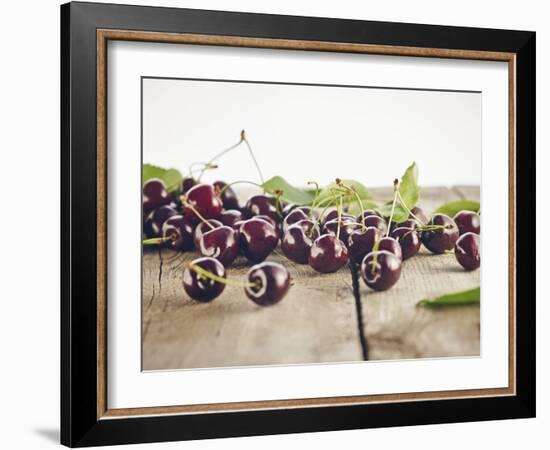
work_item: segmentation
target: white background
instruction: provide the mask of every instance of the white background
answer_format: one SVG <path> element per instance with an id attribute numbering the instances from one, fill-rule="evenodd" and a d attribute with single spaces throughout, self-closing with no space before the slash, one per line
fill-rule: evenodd
<path id="1" fill-rule="evenodd" d="M 0 390 L 2 430 L 0 441 L 1 447 L 38 449 L 57 445 L 59 382 L 59 271 L 58 267 L 59 241 L 59 106 L 59 1 L 8 2 L 3 9 L 3 26 L 0 31 L 3 60 L 0 82 L 2 97 L 0 105 L 3 161 L 2 192 L 4 196 L 4 219 L 0 230 L 4 239 L 2 268 L 3 304 L 0 338 L 2 353 Z M 520 4 L 514 1 L 491 2 L 465 1 L 452 8 L 441 2 L 396 0 L 392 2 L 361 3 L 350 0 L 303 2 L 284 0 L 259 2 L 239 0 L 225 1 L 204 0 L 200 1 L 166 1 L 154 3 L 164 5 L 380 20 L 537 30 L 537 65 L 538 185 L 538 278 L 543 280 L 550 267 L 544 259 L 550 250 L 548 241 L 542 238 L 542 225 L 550 223 L 550 215 L 542 209 L 546 205 L 543 173 L 550 171 L 548 152 L 542 152 L 550 143 L 546 125 L 549 119 L 549 86 L 543 82 L 549 78 L 550 35 L 544 2 L 526 0 Z M 445 449 L 483 448 L 516 449 L 530 442 L 532 448 L 547 448 L 550 422 L 550 387 L 544 381 L 538 383 L 538 419 L 520 420 L 312 434 L 135 446 L 135 448 L 230 449 L 333 447 L 345 445 L 349 448 L 394 448 Z M 549 316 L 547 297 L 539 287 L 537 331 L 538 381 L 549 378 L 548 347 L 550 328 L 544 325 Z M 26 221 L 16 221 L 27 210 L 33 215 Z"/>
<path id="2" fill-rule="evenodd" d="M 478 93 L 288 85 L 159 79 L 143 80 L 143 120 L 144 126 L 143 161 L 166 167 L 176 167 L 184 174 L 191 163 L 209 159 L 238 140 L 239 131 L 244 128 L 266 179 L 279 174 L 292 184 L 303 187 L 311 178 L 323 185 L 333 182 L 336 177 L 358 180 L 368 186 L 390 186 L 414 159 L 419 167 L 421 185 L 479 185 L 481 181 L 481 121 L 482 94 Z M 229 182 L 239 179 L 259 182 L 258 175 L 244 145 L 219 160 L 219 169 L 205 173 L 204 180 L 214 181 L 221 178 Z M 348 70 L 339 70 L 344 74 L 368 74 L 372 70 L 359 55 L 346 55 L 341 61 L 356 61 Z M 408 75 L 426 59 L 409 60 L 396 72 Z M 171 47 L 166 51 L 172 59 L 179 58 L 177 48 Z M 252 73 L 243 70 L 246 80 L 252 80 Z M 238 63 L 230 66 L 240 69 L 244 64 Z M 322 59 L 328 60 L 329 54 L 322 54 Z M 425 76 L 434 75 L 428 68 Z M 282 66 L 278 57 L 277 70 Z M 268 74 L 268 80 L 273 80 L 273 74 Z"/>

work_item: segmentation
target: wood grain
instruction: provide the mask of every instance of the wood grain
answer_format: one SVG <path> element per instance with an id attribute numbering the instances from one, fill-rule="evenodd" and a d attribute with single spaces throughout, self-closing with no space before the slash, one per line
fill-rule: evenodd
<path id="1" fill-rule="evenodd" d="M 415 307 L 416 302 L 422 298 L 474 286 L 479 283 L 479 272 L 464 272 L 452 255 L 431 255 L 426 251 L 404 264 L 401 280 L 387 292 L 375 293 L 360 282 L 360 313 L 357 309 L 350 270 L 347 266 L 334 274 L 318 274 L 309 267 L 292 263 L 279 253 L 272 255 L 269 259 L 283 263 L 291 273 L 293 286 L 283 301 L 275 306 L 264 308 L 257 306 L 245 296 L 242 287 L 227 286 L 223 294 L 211 303 L 203 304 L 190 300 L 183 291 L 181 276 L 185 264 L 198 255 L 193 253 L 180 255 L 168 250 L 149 249 L 144 252 L 143 270 L 143 369 L 147 370 L 331 362 L 363 360 L 365 347 L 361 340 L 360 327 L 367 339 L 369 359 L 387 359 L 479 355 L 479 307 L 475 306 L 437 310 Z M 478 199 L 478 190 L 431 188 L 422 190 L 422 205 L 428 213 L 444 202 L 465 196 Z M 250 264 L 241 257 L 228 271 L 228 277 L 235 280 L 244 279 Z M 375 190 L 376 197 L 385 198 L 390 192 L 386 190 Z"/>

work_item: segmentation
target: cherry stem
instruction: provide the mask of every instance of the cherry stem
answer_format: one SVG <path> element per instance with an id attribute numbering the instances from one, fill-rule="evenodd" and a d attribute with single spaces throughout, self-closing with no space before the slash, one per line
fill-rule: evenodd
<path id="1" fill-rule="evenodd" d="M 248 184 L 253 185 L 260 188 L 265 192 L 266 192 L 265 188 L 261 185 L 257 183 L 245 180 L 237 180 L 224 186 L 218 193 L 218 196 L 221 196 L 224 191 L 230 187 L 237 184 Z"/>
<path id="2" fill-rule="evenodd" d="M 442 229 L 448 229 L 452 228 L 452 225 L 423 225 L 415 228 L 415 230 L 420 231 L 430 231 Z"/>
<path id="3" fill-rule="evenodd" d="M 241 134 L 240 138 L 238 142 L 234 144 L 220 152 L 208 161 L 205 166 L 207 166 L 211 164 L 222 156 L 236 148 L 244 141 L 244 135 L 242 131 Z M 206 169 L 206 167 L 204 167 L 198 177 L 198 181 L 200 181 Z"/>
<path id="4" fill-rule="evenodd" d="M 373 259 L 371 265 L 371 274 L 374 274 L 376 270 L 377 260 L 377 256 L 380 244 L 380 239 L 376 239 L 373 248 L 373 252 L 374 254 Z"/>
<path id="5" fill-rule="evenodd" d="M 360 211 L 362 219 L 361 221 L 362 223 L 362 229 L 364 230 L 366 229 L 364 213 L 365 210 L 361 199 L 358 193 L 352 187 L 345 184 L 339 180 L 336 182 L 340 181 L 340 183 L 338 183 L 342 186 L 355 196 L 360 208 Z"/>
<path id="6" fill-rule="evenodd" d="M 189 269 L 195 271 L 200 277 L 212 280 L 218 282 L 222 284 L 235 286 L 242 287 L 253 287 L 260 288 L 261 284 L 258 282 L 254 283 L 248 282 L 244 282 L 229 280 L 212 273 L 205 269 L 195 264 L 190 263 L 188 266 Z"/>
<path id="7" fill-rule="evenodd" d="M 322 211 L 314 221 L 313 226 L 309 232 L 307 237 L 311 238 L 315 229 L 315 227 L 319 224 L 322 219 L 328 208 L 332 206 L 332 201 L 335 201 L 336 196 L 335 195 L 331 195 L 330 197 L 326 199 L 319 202 L 317 206 L 318 207 L 322 204 L 328 203 L 324 208 Z"/>
<path id="8" fill-rule="evenodd" d="M 308 215 L 308 219 L 311 219 L 315 207 L 317 207 L 316 203 L 317 203 L 320 192 L 319 184 L 314 181 L 310 181 L 306 183 L 309 185 L 314 184 L 316 187 L 316 191 L 315 196 L 311 204 L 310 210 Z"/>
<path id="9" fill-rule="evenodd" d="M 191 178 L 193 178 L 193 174 L 196 172 L 200 171 L 204 171 L 213 169 L 217 169 L 219 166 L 216 164 L 200 162 L 193 162 L 189 167 L 189 169 L 188 173 Z M 192 167 L 196 166 L 199 166 L 199 165 L 203 167 L 195 169 Z"/>
<path id="10" fill-rule="evenodd" d="M 258 163 L 256 159 L 253 151 L 249 142 L 246 137 L 245 130 L 241 130 L 241 142 L 244 142 L 248 149 L 251 157 L 255 165 L 259 175 L 262 184 L 266 183 L 265 182 L 262 172 Z"/>
<path id="11" fill-rule="evenodd" d="M 393 201 L 390 215 L 387 229 L 386 233 L 386 237 L 388 237 L 390 232 L 391 226 L 392 221 L 398 196 L 400 195 L 399 192 L 398 187 L 399 183 L 397 179 L 395 179 L 393 185 L 394 183 L 394 197 Z"/>
<path id="12" fill-rule="evenodd" d="M 199 213 L 195 207 L 189 203 L 184 195 L 181 195 L 180 198 L 185 206 L 191 209 L 198 218 L 203 222 L 209 226 L 212 230 L 216 228 L 215 226 L 214 226 Z"/>
<path id="13" fill-rule="evenodd" d="M 343 195 L 340 195 L 339 203 L 338 208 L 338 220 L 336 236 L 338 240 L 339 239 L 340 233 L 341 224 L 341 220 L 343 205 Z"/>
<path id="14" fill-rule="evenodd" d="M 411 216 L 416 220 L 422 225 L 425 225 L 425 223 L 416 216 L 408 207 L 403 199 L 401 195 L 398 190 L 398 196 L 401 204 L 404 208 L 409 214 Z"/>
<path id="15" fill-rule="evenodd" d="M 169 236 L 165 237 L 152 238 L 144 240 L 142 242 L 143 245 L 159 245 L 169 241 L 173 240 L 173 236 Z"/>

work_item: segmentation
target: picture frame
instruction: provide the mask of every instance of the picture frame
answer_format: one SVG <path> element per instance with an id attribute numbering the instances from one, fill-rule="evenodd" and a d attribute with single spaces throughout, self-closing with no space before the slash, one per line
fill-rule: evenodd
<path id="1" fill-rule="evenodd" d="M 61 444 L 73 447 L 321 431 L 535 417 L 535 104 L 535 36 L 533 32 L 228 12 L 72 2 L 61 6 L 61 394 Z M 307 51 L 470 60 L 502 61 L 508 63 L 509 85 L 508 136 L 509 216 L 508 244 L 509 258 L 509 382 L 506 388 L 307 398 L 193 405 L 151 406 L 144 408 L 110 409 L 107 403 L 107 249 L 107 42 L 120 41 L 179 43 L 240 48 L 281 49 L 299 52 Z"/>

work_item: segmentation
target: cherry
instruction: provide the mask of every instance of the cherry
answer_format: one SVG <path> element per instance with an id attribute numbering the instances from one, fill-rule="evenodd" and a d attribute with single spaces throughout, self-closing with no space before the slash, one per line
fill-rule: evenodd
<path id="1" fill-rule="evenodd" d="M 184 214 L 196 222 L 202 219 L 210 219 L 217 218 L 222 211 L 223 205 L 220 199 L 216 194 L 213 186 L 209 184 L 197 184 L 188 191 L 185 197 L 184 204 Z M 197 215 L 198 213 L 202 218 Z"/>
<path id="2" fill-rule="evenodd" d="M 272 262 L 264 262 L 253 266 L 248 272 L 247 277 L 249 284 L 245 288 L 245 292 L 248 297 L 257 304 L 261 306 L 269 306 L 278 303 L 286 294 L 290 287 L 290 276 L 288 270 L 280 264 Z"/>
<path id="3" fill-rule="evenodd" d="M 213 184 L 222 202 L 225 209 L 232 209 L 239 210 L 240 208 L 238 198 L 234 190 L 223 181 L 217 181 L 213 183 Z"/>
<path id="4" fill-rule="evenodd" d="M 366 217 L 372 216 L 376 216 L 380 217 L 378 213 L 372 209 L 366 209 L 363 213 L 358 215 L 356 219 L 357 222 L 362 223 L 362 221 L 363 217 L 368 218 Z"/>
<path id="5" fill-rule="evenodd" d="M 478 234 L 470 232 L 466 232 L 458 238 L 455 244 L 455 256 L 457 260 L 465 270 L 474 270 L 480 267 L 480 237 Z"/>
<path id="6" fill-rule="evenodd" d="M 425 224 L 429 221 L 426 214 L 422 208 L 416 206 L 411 209 L 412 214 L 410 216 L 409 214 L 409 219 L 414 219 L 415 217 L 423 223 L 421 224 Z"/>
<path id="7" fill-rule="evenodd" d="M 239 231 L 241 238 L 241 247 L 246 257 L 250 260 L 256 262 L 261 262 L 277 247 L 279 236 L 274 227 L 264 219 L 252 218 L 242 222 L 240 226 Z"/>
<path id="8" fill-rule="evenodd" d="M 234 228 L 237 222 L 244 220 L 244 216 L 241 211 L 233 209 L 228 209 L 230 210 L 223 211 L 217 219 L 224 225 L 230 226 Z"/>
<path id="9" fill-rule="evenodd" d="M 225 284 L 198 273 L 192 267 L 197 266 L 203 270 L 219 278 L 226 279 L 225 267 L 217 260 L 210 257 L 202 257 L 192 261 L 189 267 L 184 270 L 183 277 L 183 285 L 186 292 L 191 298 L 201 302 L 209 302 L 221 294 L 225 288 Z"/>
<path id="10" fill-rule="evenodd" d="M 402 227 L 398 227 L 393 229 L 390 235 L 399 242 L 401 247 L 403 260 L 405 260 L 417 254 L 420 248 L 421 244 L 419 236 L 417 232 L 412 228 Z"/>
<path id="11" fill-rule="evenodd" d="M 287 258 L 299 264 L 307 264 L 309 259 L 310 251 L 312 244 L 319 235 L 319 230 L 314 221 L 307 219 L 298 221 L 294 224 L 289 226 L 281 242 L 281 249 Z"/>
<path id="12" fill-rule="evenodd" d="M 459 231 L 457 226 L 453 220 L 446 215 L 437 213 L 433 216 L 427 225 L 430 226 L 438 226 L 443 228 L 441 228 L 430 230 L 423 230 L 421 234 L 421 240 L 425 247 L 432 252 L 440 254 L 453 249 L 456 242 L 459 236 Z"/>
<path id="13" fill-rule="evenodd" d="M 171 200 L 170 196 L 163 181 L 156 178 L 154 178 L 147 181 L 143 186 L 142 202 L 143 208 L 143 213 L 146 215 L 158 207 L 169 204 Z"/>
<path id="14" fill-rule="evenodd" d="M 198 182 L 195 178 L 191 177 L 184 177 L 181 183 L 180 191 L 182 194 L 186 194 L 191 188 L 198 184 Z"/>
<path id="15" fill-rule="evenodd" d="M 270 217 L 265 215 L 258 215 L 253 217 L 253 218 L 257 219 L 261 219 L 266 221 L 272 225 L 277 233 L 278 236 L 282 235 L 281 234 L 281 224 Z"/>
<path id="16" fill-rule="evenodd" d="M 397 228 L 405 228 L 414 229 L 420 226 L 419 222 L 414 219 L 406 219 L 406 220 L 400 223 L 398 223 L 392 222 L 391 227 L 390 227 L 392 231 Z"/>
<path id="17" fill-rule="evenodd" d="M 163 205 L 153 210 L 147 217 L 144 224 L 144 233 L 149 237 L 158 237 L 162 236 L 162 227 L 165 221 L 170 217 L 179 214 L 173 207 L 167 205 Z"/>
<path id="18" fill-rule="evenodd" d="M 193 224 L 187 217 L 180 215 L 173 215 L 165 221 L 162 227 L 162 234 L 164 238 L 171 238 L 167 243 L 167 245 L 174 250 L 181 251 L 192 250 L 194 246 L 193 231 Z"/>
<path id="19" fill-rule="evenodd" d="M 285 217 L 289 214 L 289 213 L 293 211 L 294 209 L 299 208 L 299 205 L 295 203 L 288 203 L 282 208 L 281 212 L 284 218 Z"/>
<path id="20" fill-rule="evenodd" d="M 336 219 L 337 220 L 339 215 L 338 213 L 338 209 L 334 207 L 328 209 L 327 210 L 324 214 L 322 220 L 323 226 L 328 222 Z"/>
<path id="21" fill-rule="evenodd" d="M 387 251 L 394 254 L 396 256 L 401 260 L 403 259 L 401 246 L 397 240 L 392 237 L 385 237 L 381 239 L 380 238 L 378 250 L 383 251 Z"/>
<path id="22" fill-rule="evenodd" d="M 378 229 L 374 227 L 369 227 L 365 229 L 360 228 L 353 231 L 348 238 L 348 248 L 352 262 L 360 263 L 365 256 L 372 251 L 376 240 L 380 239 L 382 235 Z"/>
<path id="23" fill-rule="evenodd" d="M 333 234 L 323 234 L 314 241 L 310 250 L 309 265 L 315 270 L 322 273 L 330 273 L 336 271 L 345 265 L 348 261 L 348 251 L 344 243 Z"/>
<path id="24" fill-rule="evenodd" d="M 470 211 L 463 210 L 457 213 L 453 218 L 453 219 L 458 227 L 460 235 L 470 232 L 477 234 L 480 234 L 480 217 L 477 213 Z"/>
<path id="25" fill-rule="evenodd" d="M 361 266 L 361 275 L 365 283 L 371 288 L 378 291 L 386 290 L 393 286 L 399 279 L 402 266 L 401 260 L 394 254 L 387 251 L 376 251 L 368 254 L 363 260 Z"/>
<path id="26" fill-rule="evenodd" d="M 365 218 L 364 223 L 366 227 L 373 227 L 377 228 L 380 232 L 382 235 L 386 234 L 387 229 L 387 225 L 385 220 L 381 217 L 376 215 L 370 215 L 366 217 Z M 363 223 L 361 220 L 359 223 Z"/>
<path id="27" fill-rule="evenodd" d="M 206 231 L 201 236 L 197 247 L 202 255 L 215 258 L 225 266 L 230 265 L 236 258 L 239 252 L 239 233 L 232 228 L 224 225 L 217 228 Z"/>
<path id="28" fill-rule="evenodd" d="M 294 224 L 299 221 L 308 219 L 308 214 L 304 210 L 300 208 L 296 208 L 287 215 L 285 217 L 283 221 L 282 228 L 283 233 L 287 232 L 288 227 Z"/>
<path id="29" fill-rule="evenodd" d="M 347 246 L 349 240 L 349 236 L 360 226 L 355 223 L 355 218 L 343 218 L 340 225 L 339 230 L 339 239 Z M 328 221 L 323 228 L 323 234 L 332 234 L 336 235 L 338 232 L 338 219 Z"/>
<path id="30" fill-rule="evenodd" d="M 256 195 L 251 197 L 250 197 L 246 203 L 245 208 L 246 214 L 248 218 L 259 215 L 265 215 L 270 217 L 278 223 L 281 219 L 277 209 L 277 201 L 276 197 L 268 195 Z"/>
<path id="31" fill-rule="evenodd" d="M 211 219 L 204 222 L 202 221 L 196 225 L 194 232 L 194 237 L 193 235 L 195 245 L 198 249 L 200 240 L 203 234 L 213 229 L 212 227 L 217 228 L 222 226 L 223 224 L 219 221 L 215 219 Z"/>
<path id="32" fill-rule="evenodd" d="M 317 212 L 310 207 L 308 206 L 298 206 L 296 209 L 301 211 L 305 213 L 307 217 L 307 218 L 311 218 L 315 219 L 319 216 Z"/>

